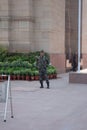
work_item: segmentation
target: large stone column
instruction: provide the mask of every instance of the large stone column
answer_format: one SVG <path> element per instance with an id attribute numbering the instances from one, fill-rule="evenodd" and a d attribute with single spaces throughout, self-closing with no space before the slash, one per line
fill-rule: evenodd
<path id="1" fill-rule="evenodd" d="M 83 1 L 82 6 L 83 6 L 82 9 L 82 52 L 83 64 L 83 68 L 87 68 L 87 0 L 83 0 L 82 3 Z"/>
<path id="2" fill-rule="evenodd" d="M 9 1 L 10 15 L 10 22 L 9 24 L 10 30 L 9 34 L 10 32 L 10 51 L 13 52 L 28 52 L 33 49 L 33 45 L 32 47 L 33 41 L 32 42 L 33 38 L 33 25 L 34 21 L 33 14 L 33 1 L 31 0 L 9 0 L 10 2 Z"/>
<path id="3" fill-rule="evenodd" d="M 78 49 L 78 0 L 66 0 L 66 9 L 65 13 L 66 11 L 65 18 L 65 41 L 66 49 L 67 59 L 69 59 L 71 54 L 74 53 L 79 52 L 77 51 Z"/>
<path id="4" fill-rule="evenodd" d="M 58 68 L 58 72 L 64 72 L 65 70 L 65 0 L 47 0 L 35 0 L 35 31 L 35 49 L 38 50 L 44 49 L 45 51 L 50 53 L 51 63 Z"/>
<path id="5" fill-rule="evenodd" d="M 7 47 L 9 46 L 8 35 L 8 24 L 9 14 L 8 11 L 9 13 L 8 9 L 9 11 L 8 6 L 8 0 L 0 0 L 0 45 Z"/>
<path id="6" fill-rule="evenodd" d="M 52 8 L 51 6 L 52 10 L 52 14 L 51 15 L 52 19 L 52 23 L 50 27 L 51 27 L 50 36 L 50 52 L 51 60 L 52 64 L 58 68 L 58 72 L 64 72 L 65 70 L 65 0 L 56 0 L 52 1 Z"/>

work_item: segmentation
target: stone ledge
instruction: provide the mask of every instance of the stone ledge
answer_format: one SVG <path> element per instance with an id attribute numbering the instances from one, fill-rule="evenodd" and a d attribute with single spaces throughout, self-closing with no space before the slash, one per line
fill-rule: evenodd
<path id="1" fill-rule="evenodd" d="M 70 72 L 69 75 L 69 83 L 74 83 L 87 84 L 87 69 L 83 69 L 85 70 L 81 70 L 80 72 Z"/>

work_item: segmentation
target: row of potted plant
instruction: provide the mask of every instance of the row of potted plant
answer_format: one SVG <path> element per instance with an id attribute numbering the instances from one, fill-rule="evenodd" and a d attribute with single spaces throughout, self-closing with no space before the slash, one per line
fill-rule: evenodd
<path id="1" fill-rule="evenodd" d="M 10 63 L 14 61 L 18 61 L 16 60 L 21 61 L 27 61 L 32 64 L 35 62 L 36 58 L 36 56 L 39 56 L 40 55 L 40 51 L 33 52 L 23 53 L 17 53 L 19 52 L 15 53 L 17 52 L 13 53 L 9 52 L 6 48 L 2 47 L 0 47 L 0 62 L 10 62 Z M 45 52 L 45 56 L 49 58 L 47 59 L 50 59 L 49 54 Z"/>
<path id="2" fill-rule="evenodd" d="M 14 79 L 27 80 L 25 79 L 30 80 L 35 80 L 33 79 L 38 80 L 39 78 L 39 73 L 37 69 L 35 64 L 36 60 L 36 57 L 39 56 L 40 52 L 39 51 L 37 52 L 21 53 L 12 53 L 8 52 L 5 48 L 0 48 L 0 75 L 4 74 L 7 75 L 11 75 L 11 79 L 13 80 Z M 49 65 L 47 69 L 47 71 L 49 78 L 56 78 L 57 76 L 56 77 L 57 73 L 56 68 L 53 66 Z M 50 61 L 49 55 L 48 53 L 45 53 L 45 55 Z M 3 79 L 7 77 L 5 76 L 3 76 Z M 2 79 L 2 76 L 1 77 Z"/>
<path id="3" fill-rule="evenodd" d="M 0 67 L 0 75 L 4 74 L 5 75 L 11 75 L 11 80 L 38 80 L 39 78 L 39 73 L 37 69 L 35 68 L 30 69 L 26 68 L 11 68 L 1 69 Z M 53 68 L 48 67 L 47 72 L 50 79 L 58 77 L 57 76 L 56 70 L 57 69 Z M 5 76 L 2 77 L 2 75 L 0 78 L 7 79 L 7 77 Z"/>
<path id="4" fill-rule="evenodd" d="M 17 60 L 16 60 L 12 62 L 5 61 L 7 62 L 0 62 L 0 67 L 6 67 L 4 68 L 8 67 L 12 67 L 10 68 L 15 67 L 20 67 L 31 68 L 32 66 L 32 64 L 27 61 Z"/>

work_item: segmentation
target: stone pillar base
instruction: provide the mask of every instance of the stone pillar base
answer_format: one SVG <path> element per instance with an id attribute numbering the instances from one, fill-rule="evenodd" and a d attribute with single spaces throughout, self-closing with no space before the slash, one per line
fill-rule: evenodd
<path id="1" fill-rule="evenodd" d="M 83 84 L 87 84 L 87 69 L 85 69 L 79 72 L 73 72 L 69 73 L 69 83 L 76 83 Z"/>
<path id="2" fill-rule="evenodd" d="M 83 64 L 83 68 L 87 68 L 87 54 L 82 54 Z"/>
<path id="3" fill-rule="evenodd" d="M 57 68 L 58 73 L 64 73 L 66 71 L 65 60 L 65 54 L 50 54 L 50 60 L 51 64 Z"/>

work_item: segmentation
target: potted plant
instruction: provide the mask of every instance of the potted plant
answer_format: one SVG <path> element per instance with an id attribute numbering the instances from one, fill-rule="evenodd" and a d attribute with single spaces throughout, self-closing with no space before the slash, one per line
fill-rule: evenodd
<path id="1" fill-rule="evenodd" d="M 58 71 L 54 70 L 53 77 L 55 80 L 57 77 L 57 72 Z"/>
<path id="2" fill-rule="evenodd" d="M 0 72 L 0 80 L 4 79 L 3 78 L 2 76 L 3 72 L 3 69 L 1 69 Z"/>
<path id="3" fill-rule="evenodd" d="M 13 80 L 16 80 L 17 78 L 17 71 L 15 69 L 13 72 Z"/>
<path id="4" fill-rule="evenodd" d="M 5 68 L 9 67 L 9 61 L 8 63 L 7 61 L 3 63 L 3 65 Z"/>
<path id="5" fill-rule="evenodd" d="M 17 80 L 20 80 L 21 78 L 20 74 L 20 70 L 16 70 L 16 74 Z"/>
<path id="6" fill-rule="evenodd" d="M 37 70 L 34 71 L 35 79 L 35 80 L 39 80 L 39 71 Z"/>
<path id="7" fill-rule="evenodd" d="M 29 63 L 30 62 L 26 61 L 23 61 L 23 67 L 28 68 L 29 66 L 28 62 Z"/>
<path id="8" fill-rule="evenodd" d="M 7 74 L 7 70 L 3 69 L 2 72 L 2 78 L 3 80 L 7 80 L 7 76 L 6 76 Z"/>
<path id="9" fill-rule="evenodd" d="M 51 79 L 50 74 L 51 76 L 51 70 L 49 69 L 47 69 L 47 74 L 49 79 Z"/>
<path id="10" fill-rule="evenodd" d="M 20 71 L 21 79 L 24 80 L 25 80 L 26 74 L 25 70 L 22 68 Z"/>
<path id="11" fill-rule="evenodd" d="M 3 67 L 3 62 L 0 62 L 0 68 Z"/>
<path id="12" fill-rule="evenodd" d="M 28 69 L 27 69 L 25 70 L 26 74 L 26 80 L 30 80 L 30 71 L 32 70 Z"/>
<path id="13" fill-rule="evenodd" d="M 50 78 L 53 79 L 53 77 L 54 69 L 52 67 L 50 70 Z"/>
<path id="14" fill-rule="evenodd" d="M 30 72 L 30 77 L 31 75 L 30 79 L 32 80 L 36 79 L 34 77 L 34 71 L 32 69 Z"/>
<path id="15" fill-rule="evenodd" d="M 9 68 L 5 70 L 4 69 L 4 74 L 3 79 L 6 80 L 7 80 L 9 73 L 10 69 Z"/>

